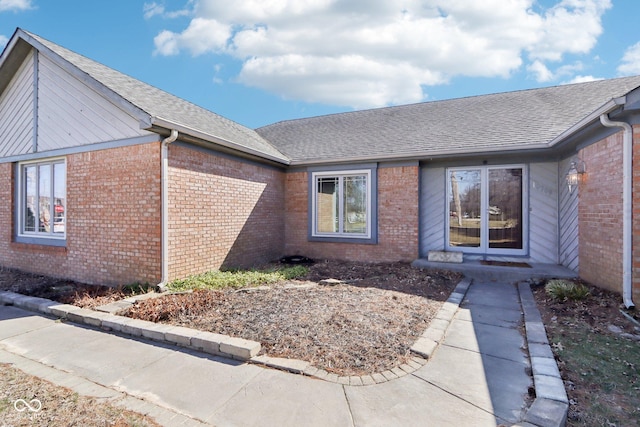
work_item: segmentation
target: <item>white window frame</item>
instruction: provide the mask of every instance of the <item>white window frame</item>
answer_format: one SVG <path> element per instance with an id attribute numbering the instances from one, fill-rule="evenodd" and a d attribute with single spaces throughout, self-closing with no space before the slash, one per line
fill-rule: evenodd
<path id="1" fill-rule="evenodd" d="M 370 169 L 364 169 L 362 170 L 349 170 L 314 172 L 312 174 L 312 185 L 313 189 L 312 196 L 312 237 L 340 238 L 355 239 L 371 239 L 372 233 L 372 201 L 373 197 L 372 192 L 372 173 Z M 343 183 L 345 178 L 350 177 L 365 176 L 367 197 L 366 208 L 366 233 L 348 233 L 344 232 L 344 202 L 343 191 L 344 187 Z M 318 178 L 325 178 L 327 177 L 339 179 L 338 192 L 338 216 L 339 230 L 336 232 L 322 232 L 318 231 L 317 214 Z"/>
<path id="2" fill-rule="evenodd" d="M 18 193 L 16 213 L 17 217 L 17 236 L 20 238 L 33 239 L 44 239 L 54 241 L 65 241 L 66 239 L 68 226 L 67 221 L 67 167 L 66 158 L 62 157 L 52 158 L 20 162 L 18 163 L 17 172 L 18 177 L 16 189 Z M 27 205 L 26 196 L 26 189 L 25 168 L 31 166 L 36 166 L 37 171 L 41 165 L 51 165 L 51 192 L 50 197 L 52 201 L 55 201 L 55 184 L 53 180 L 54 174 L 54 165 L 63 164 L 65 172 L 64 195 L 65 204 L 64 229 L 63 233 L 56 233 L 54 225 L 55 211 L 55 202 L 51 203 L 49 215 L 51 223 L 50 231 L 46 232 L 40 230 L 36 225 L 36 231 L 26 231 L 25 216 L 25 210 Z M 39 175 L 37 175 L 36 182 L 36 200 L 39 196 Z M 37 224 L 38 213 L 33 213 Z"/>
<path id="3" fill-rule="evenodd" d="M 486 165 L 474 166 L 452 167 L 446 169 L 446 190 L 445 215 L 446 219 L 445 228 L 445 246 L 446 250 L 457 251 L 473 254 L 524 256 L 529 254 L 529 176 L 528 169 L 526 164 L 508 164 L 506 165 Z M 454 246 L 450 245 L 450 224 L 451 218 L 449 214 L 449 202 L 451 198 L 451 188 L 449 183 L 450 177 L 450 171 L 479 170 L 481 175 L 481 212 L 487 212 L 489 208 L 488 174 L 490 170 L 496 169 L 522 169 L 522 218 L 523 224 L 522 233 L 523 245 L 522 249 L 511 249 L 489 248 L 489 233 L 483 233 L 479 247 L 468 247 Z M 482 215 L 481 230 L 489 230 L 488 224 L 489 220 L 488 215 Z"/>

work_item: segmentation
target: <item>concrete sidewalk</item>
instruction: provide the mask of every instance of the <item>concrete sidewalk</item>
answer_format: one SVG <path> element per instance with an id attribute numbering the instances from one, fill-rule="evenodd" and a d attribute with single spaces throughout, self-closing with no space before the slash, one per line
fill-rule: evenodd
<path id="1" fill-rule="evenodd" d="M 528 393 L 533 384 L 531 359 L 527 351 L 531 345 L 521 331 L 524 324 L 523 313 L 536 312 L 528 285 L 518 287 L 509 283 L 476 280 L 469 288 L 465 297 L 449 325 L 444 339 L 426 364 L 413 372 L 387 382 L 365 386 L 353 386 L 335 383 L 213 356 L 170 345 L 137 339 L 65 322 L 10 306 L 0 306 L 0 363 L 10 363 L 26 372 L 70 388 L 83 395 L 102 397 L 136 411 L 148 414 L 164 425 L 267 426 L 436 426 L 557 425 L 561 423 L 562 395 L 554 382 L 550 398 L 539 398 L 531 411 Z M 549 373 L 540 371 L 535 383 L 547 387 L 555 375 L 551 365 Z M 540 363 L 549 364 L 548 352 L 540 355 Z M 534 323 L 528 322 L 527 327 L 536 328 Z M 536 348 L 544 345 L 535 341 Z"/>

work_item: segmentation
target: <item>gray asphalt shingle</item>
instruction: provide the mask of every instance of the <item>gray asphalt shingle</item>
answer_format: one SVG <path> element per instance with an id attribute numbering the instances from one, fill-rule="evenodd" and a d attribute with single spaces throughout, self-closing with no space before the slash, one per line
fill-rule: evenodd
<path id="1" fill-rule="evenodd" d="M 332 159 L 369 157 L 374 158 L 421 158 L 443 153 L 450 154 L 502 150 L 525 149 L 540 144 L 547 144 L 584 118 L 612 99 L 619 97 L 640 86 L 640 76 L 576 84 L 423 103 L 352 112 L 280 122 L 257 129 L 258 133 L 273 143 L 295 163 L 311 162 Z"/>

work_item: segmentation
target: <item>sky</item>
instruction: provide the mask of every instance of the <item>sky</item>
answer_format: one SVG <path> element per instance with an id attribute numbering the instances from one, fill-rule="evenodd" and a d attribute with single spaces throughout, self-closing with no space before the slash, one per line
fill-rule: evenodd
<path id="1" fill-rule="evenodd" d="M 286 120 L 341 112 L 526 89 L 640 74 L 640 30 L 635 22 L 640 14 L 640 0 L 148 0 L 0 0 L 0 50 L 19 27 L 251 128 Z"/>

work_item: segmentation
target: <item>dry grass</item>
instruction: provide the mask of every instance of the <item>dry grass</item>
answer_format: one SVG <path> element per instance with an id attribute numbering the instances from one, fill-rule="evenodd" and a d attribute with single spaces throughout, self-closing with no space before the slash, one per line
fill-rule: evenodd
<path id="1" fill-rule="evenodd" d="M 160 426 L 150 418 L 134 412 L 123 409 L 95 398 L 83 397 L 66 388 L 54 385 L 48 382 L 25 373 L 9 365 L 0 364 L 0 426 L 78 426 L 95 427 L 115 426 L 119 427 L 132 426 Z"/>

